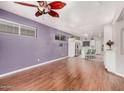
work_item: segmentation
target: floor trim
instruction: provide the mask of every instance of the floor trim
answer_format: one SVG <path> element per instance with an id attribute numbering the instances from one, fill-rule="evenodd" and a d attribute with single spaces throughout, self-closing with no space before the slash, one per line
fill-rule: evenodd
<path id="1" fill-rule="evenodd" d="M 119 76 L 123 78 L 124 78 L 124 75 L 116 72 L 114 72 L 114 74 Z"/>
<path id="2" fill-rule="evenodd" d="M 124 75 L 119 73 L 115 71 L 110 71 L 106 68 L 105 68 L 107 71 L 111 73 L 120 77 L 124 78 Z"/>
<path id="3" fill-rule="evenodd" d="M 20 69 L 10 72 L 3 74 L 0 75 L 0 78 L 3 77 L 11 75 L 17 73 L 27 70 L 38 67 L 39 66 L 47 64 L 60 60 L 67 58 L 68 56 L 64 57 L 62 57 L 60 58 L 48 61 L 38 64 L 31 66 Z"/>

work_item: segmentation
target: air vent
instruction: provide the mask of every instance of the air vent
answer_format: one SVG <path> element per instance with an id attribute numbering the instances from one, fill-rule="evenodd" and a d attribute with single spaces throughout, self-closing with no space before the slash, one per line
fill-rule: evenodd
<path id="1" fill-rule="evenodd" d="M 0 32 L 14 34 L 18 34 L 19 30 L 19 25 L 14 24 L 9 22 L 1 21 L 0 19 Z"/>

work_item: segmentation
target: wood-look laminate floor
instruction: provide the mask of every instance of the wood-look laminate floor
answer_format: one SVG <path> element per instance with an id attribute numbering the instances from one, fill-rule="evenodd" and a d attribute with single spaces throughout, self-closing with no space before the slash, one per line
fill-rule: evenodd
<path id="1" fill-rule="evenodd" d="M 45 65 L 35 68 L 29 70 L 16 74 L 7 77 L 1 78 L 0 79 L 0 90 L 36 90 L 34 91 L 39 90 L 39 91 L 43 90 L 47 91 L 50 90 L 78 90 L 76 91 L 83 90 L 124 90 L 124 78 L 117 76 L 106 71 L 104 67 L 103 62 L 100 61 L 102 60 L 96 59 L 91 61 L 87 61 L 81 58 L 77 57 L 73 58 L 69 58 L 58 61 Z"/>

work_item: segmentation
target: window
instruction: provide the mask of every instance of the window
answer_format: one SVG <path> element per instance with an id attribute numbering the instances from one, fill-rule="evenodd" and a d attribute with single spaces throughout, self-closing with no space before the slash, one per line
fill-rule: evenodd
<path id="1" fill-rule="evenodd" d="M 4 33 L 15 34 L 19 35 L 20 36 L 27 36 L 36 37 L 36 31 L 37 33 L 36 28 L 31 27 L 19 24 L 11 22 L 6 21 L 4 20 L 0 20 L 0 32 Z"/>
<path id="2" fill-rule="evenodd" d="M 19 34 L 18 30 L 19 32 L 19 25 L 18 25 L 11 23 L 3 21 L 0 20 L 0 32 L 14 34 Z"/>
<path id="3" fill-rule="evenodd" d="M 90 41 L 83 41 L 83 47 L 89 47 L 90 45 Z"/>
<path id="4" fill-rule="evenodd" d="M 21 26 L 20 33 L 20 35 L 29 36 L 37 37 L 36 36 L 36 29 L 24 26 Z"/>

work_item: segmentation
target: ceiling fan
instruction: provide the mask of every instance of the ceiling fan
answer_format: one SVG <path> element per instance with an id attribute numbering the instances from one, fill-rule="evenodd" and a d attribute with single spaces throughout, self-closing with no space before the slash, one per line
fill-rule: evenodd
<path id="1" fill-rule="evenodd" d="M 55 1 L 48 4 L 47 5 L 47 1 L 37 1 L 38 3 L 38 5 L 31 4 L 22 2 L 14 2 L 14 3 L 26 6 L 37 8 L 37 12 L 35 14 L 36 17 L 38 17 L 44 14 L 48 14 L 53 17 L 59 17 L 59 14 L 55 11 L 53 10 L 62 9 L 66 4 L 66 3 L 59 1 Z"/>

